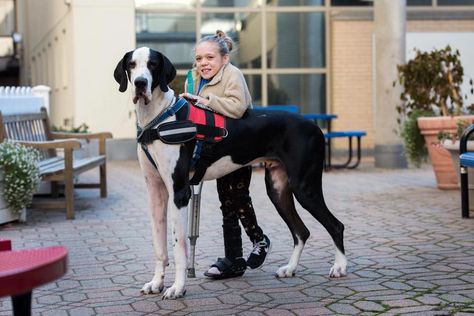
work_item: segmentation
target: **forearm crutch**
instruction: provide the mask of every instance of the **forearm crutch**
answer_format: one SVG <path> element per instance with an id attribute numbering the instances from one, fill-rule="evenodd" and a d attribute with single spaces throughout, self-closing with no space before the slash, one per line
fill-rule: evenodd
<path id="1" fill-rule="evenodd" d="M 188 237 L 190 241 L 190 263 L 188 269 L 188 277 L 193 278 L 195 277 L 195 250 L 197 238 L 199 237 L 200 211 L 201 192 L 203 184 L 201 181 L 198 185 L 192 185 L 191 188 L 192 195 L 189 210 L 189 232 Z"/>

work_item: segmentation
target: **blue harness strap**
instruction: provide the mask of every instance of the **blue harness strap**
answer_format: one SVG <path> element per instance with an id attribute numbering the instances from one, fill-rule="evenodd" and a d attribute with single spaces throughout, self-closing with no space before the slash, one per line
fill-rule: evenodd
<path id="1" fill-rule="evenodd" d="M 187 102 L 184 98 L 179 98 L 174 104 L 169 107 L 161 114 L 156 117 L 142 129 L 137 123 L 137 141 L 140 145 L 146 156 L 155 169 L 159 169 L 158 168 L 146 146 L 160 137 L 158 129 L 162 122 L 168 118 L 175 115 Z M 208 143 L 203 140 L 197 139 L 190 164 L 191 167 L 195 166 L 195 172 L 193 176 L 189 183 L 193 185 L 200 183 L 213 158 L 213 145 Z M 222 139 L 222 137 L 227 137 L 227 129 L 215 126 L 209 126 L 197 123 L 195 123 L 198 132 L 200 132 L 208 136 L 206 139 L 209 141 L 209 137 Z M 188 93 L 193 93 L 194 89 L 194 84 L 192 76 L 192 71 L 188 71 L 187 76 L 187 87 Z M 205 84 L 209 82 L 209 81 L 202 78 L 197 93 L 198 93 Z"/>
<path id="2" fill-rule="evenodd" d="M 172 105 L 166 109 L 163 113 L 159 115 L 149 123 L 142 129 L 137 122 L 137 141 L 140 145 L 146 156 L 155 169 L 159 169 L 158 168 L 147 148 L 147 144 L 152 142 L 155 139 L 153 135 L 153 130 L 157 136 L 157 127 L 164 121 L 168 118 L 175 115 L 187 102 L 185 99 L 181 98 Z"/>

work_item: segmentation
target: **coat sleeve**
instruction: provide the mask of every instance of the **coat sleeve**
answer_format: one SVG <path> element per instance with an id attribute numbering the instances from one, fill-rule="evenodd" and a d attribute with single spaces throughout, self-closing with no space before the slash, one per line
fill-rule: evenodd
<path id="1" fill-rule="evenodd" d="M 224 83 L 224 91 L 223 96 L 218 96 L 212 93 L 207 94 L 209 101 L 208 106 L 217 112 L 231 118 L 237 119 L 241 118 L 251 103 L 250 96 L 243 74 L 239 72 L 239 73 L 232 76 Z"/>

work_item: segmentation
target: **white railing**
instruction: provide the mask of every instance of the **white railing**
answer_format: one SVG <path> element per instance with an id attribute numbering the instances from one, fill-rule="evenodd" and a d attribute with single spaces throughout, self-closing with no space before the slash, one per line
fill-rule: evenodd
<path id="1" fill-rule="evenodd" d="M 0 86 L 0 111 L 4 114 L 11 114 L 33 112 L 38 112 L 43 106 L 49 111 L 49 96 L 50 88 L 46 86 L 40 86 L 30 87 L 22 86 L 8 87 Z"/>

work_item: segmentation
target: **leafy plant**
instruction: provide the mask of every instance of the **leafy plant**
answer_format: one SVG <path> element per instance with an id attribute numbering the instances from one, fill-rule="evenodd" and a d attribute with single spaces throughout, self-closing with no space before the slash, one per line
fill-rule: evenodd
<path id="1" fill-rule="evenodd" d="M 22 209 L 30 204 L 34 193 L 37 187 L 39 180 L 39 172 L 38 163 L 40 156 L 39 152 L 35 149 L 27 147 L 11 142 L 4 142 L 0 144 L 0 168 L 3 169 L 3 175 L 0 180 L 3 185 L 3 197 L 9 209 L 18 214 Z"/>
<path id="2" fill-rule="evenodd" d="M 426 161 L 428 153 L 425 143 L 424 137 L 421 134 L 417 124 L 417 118 L 425 116 L 433 116 L 433 112 L 417 109 L 412 112 L 410 116 L 406 119 L 401 127 L 400 135 L 404 143 L 405 148 L 405 152 L 407 159 L 411 162 L 417 167 L 421 166 L 422 162 Z"/>
<path id="3" fill-rule="evenodd" d="M 461 63 L 459 50 L 453 50 L 449 45 L 444 48 L 427 52 L 416 50 L 416 56 L 405 64 L 397 66 L 398 77 L 394 84 L 399 83 L 403 91 L 400 96 L 402 102 L 396 107 L 399 114 L 400 134 L 404 143 L 407 159 L 417 167 L 426 159 L 427 153 L 426 145 L 417 126 L 417 118 L 421 116 L 439 116 L 460 115 L 472 112 L 474 105 L 464 106 L 464 98 L 461 94 L 461 85 L 463 81 L 464 70 Z M 470 82 L 471 88 L 469 93 L 474 94 L 472 78 Z"/>
<path id="4" fill-rule="evenodd" d="M 53 124 L 52 129 L 55 132 L 59 132 L 78 133 L 88 133 L 89 131 L 89 127 L 87 124 L 83 123 L 77 127 L 66 128 L 59 126 L 61 127 L 54 126 Z"/>
<path id="5" fill-rule="evenodd" d="M 416 56 L 406 64 L 397 66 L 398 74 L 398 82 L 402 85 L 403 91 L 400 97 L 402 102 L 397 108 L 398 112 L 409 116 L 415 109 L 424 110 L 442 116 L 466 114 L 470 110 L 472 110 L 472 105 L 468 108 L 464 108 L 464 99 L 461 95 L 461 85 L 463 81 L 464 70 L 461 64 L 460 55 L 458 50 L 453 51 L 449 45 L 446 48 L 427 52 L 416 50 Z M 470 93 L 474 94 L 472 78 L 470 81 L 471 89 Z"/>

